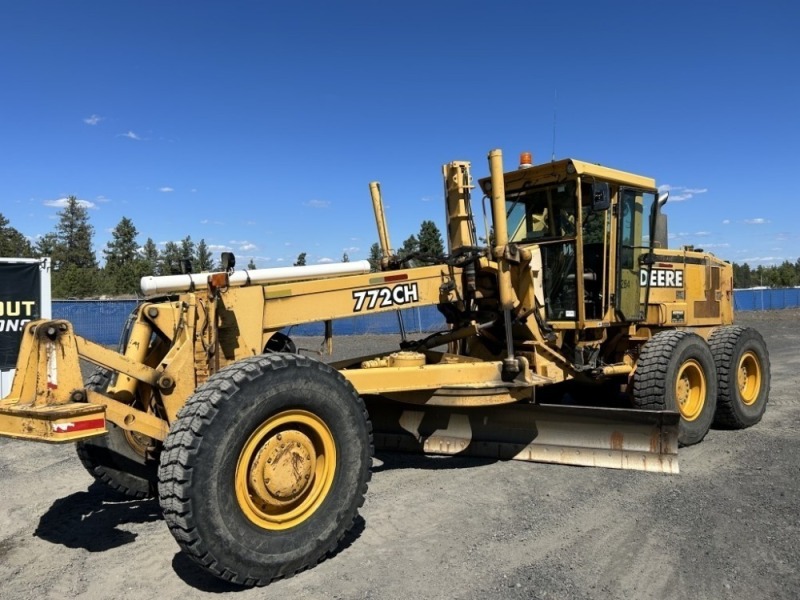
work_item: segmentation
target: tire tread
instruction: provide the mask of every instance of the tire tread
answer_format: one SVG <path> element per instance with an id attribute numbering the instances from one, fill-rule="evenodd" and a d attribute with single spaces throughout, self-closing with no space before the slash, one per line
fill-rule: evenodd
<path id="1" fill-rule="evenodd" d="M 339 374 L 332 367 L 301 355 L 272 353 L 243 359 L 224 369 L 225 376 L 209 379 L 182 407 L 164 445 L 159 473 L 159 495 L 165 520 L 170 530 L 183 550 L 191 559 L 216 576 L 242 586 L 262 586 L 281 578 L 291 576 L 324 560 L 338 545 L 355 520 L 358 507 L 354 506 L 337 514 L 337 522 L 347 522 L 340 535 L 331 543 L 308 562 L 288 564 L 269 578 L 254 577 L 250 574 L 237 573 L 221 565 L 219 558 L 212 556 L 198 530 L 196 521 L 191 509 L 190 492 L 192 465 L 196 460 L 198 445 L 205 429 L 220 410 L 220 406 L 239 390 L 242 383 L 255 380 L 267 371 L 286 368 L 292 365 L 299 368 L 316 368 L 324 372 Z M 371 425 L 364 401 L 353 391 L 353 399 L 366 421 L 369 437 L 369 457 L 373 455 L 374 446 Z M 372 471 L 366 468 L 360 485 L 358 506 L 362 506 Z"/>

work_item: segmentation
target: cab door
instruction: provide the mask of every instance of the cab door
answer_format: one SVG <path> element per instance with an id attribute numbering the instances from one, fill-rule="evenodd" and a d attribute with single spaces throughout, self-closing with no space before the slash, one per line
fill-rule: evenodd
<path id="1" fill-rule="evenodd" d="M 650 251 L 649 220 L 650 210 L 655 198 L 653 193 L 629 187 L 620 187 L 617 209 L 618 220 L 617 243 L 617 256 L 615 308 L 623 321 L 640 321 L 644 319 L 644 305 L 642 301 L 641 269 L 647 269 L 642 258 Z"/>

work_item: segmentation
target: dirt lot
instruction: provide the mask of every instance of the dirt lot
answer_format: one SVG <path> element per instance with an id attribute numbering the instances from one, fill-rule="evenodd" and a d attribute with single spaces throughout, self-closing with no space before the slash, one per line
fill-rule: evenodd
<path id="1" fill-rule="evenodd" d="M 680 450 L 681 475 L 673 476 L 538 464 L 378 454 L 367 499 L 354 530 L 335 556 L 306 572 L 262 589 L 240 590 L 208 576 L 182 555 L 163 522 L 156 501 L 113 501 L 80 465 L 72 446 L 55 446 L 0 440 L 0 579 L 3 598 L 200 598 L 224 593 L 236 598 L 449 598 L 477 599 L 496 598 L 621 598 L 764 599 L 800 597 L 800 427 L 800 334 L 797 311 L 741 314 L 738 322 L 761 329 L 770 349 L 772 361 L 772 394 L 764 421 L 752 429 L 737 432 L 712 430 L 701 445 Z M 386 340 L 363 338 L 349 341 L 358 354 Z"/>

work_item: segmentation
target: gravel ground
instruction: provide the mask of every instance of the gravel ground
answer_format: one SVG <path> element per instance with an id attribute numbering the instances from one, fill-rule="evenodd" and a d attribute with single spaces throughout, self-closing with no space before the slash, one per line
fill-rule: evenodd
<path id="1" fill-rule="evenodd" d="M 738 323 L 757 327 L 767 340 L 772 360 L 772 394 L 763 422 L 745 431 L 711 431 L 703 443 L 680 451 L 681 474 L 676 476 L 527 463 L 428 457 L 382 453 L 376 457 L 368 496 L 355 527 L 335 556 L 309 571 L 261 589 L 236 589 L 204 573 L 181 554 L 162 520 L 156 501 L 113 501 L 82 468 L 71 446 L 50 446 L 0 439 L 0 578 L 3 598 L 202 598 L 224 593 L 237 598 L 382 599 L 591 598 L 794 599 L 800 596 L 800 514 L 797 501 L 800 488 L 800 400 L 799 311 L 739 314 Z M 337 355 L 353 355 L 391 348 L 394 341 L 382 336 L 336 339 Z M 298 345 L 316 349 L 319 340 L 303 338 Z"/>

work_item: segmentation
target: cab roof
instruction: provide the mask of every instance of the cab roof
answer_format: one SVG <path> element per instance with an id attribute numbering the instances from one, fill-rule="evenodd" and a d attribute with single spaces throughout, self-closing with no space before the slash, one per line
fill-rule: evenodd
<path id="1" fill-rule="evenodd" d="M 568 158 L 547 163 L 543 163 L 529 167 L 506 172 L 504 178 L 506 188 L 510 190 L 517 189 L 526 183 L 532 185 L 547 184 L 574 178 L 576 176 L 594 178 L 598 180 L 649 190 L 656 190 L 655 182 L 653 178 L 642 176 L 592 163 Z M 479 185 L 485 194 L 490 194 L 490 177 L 479 179 Z"/>

